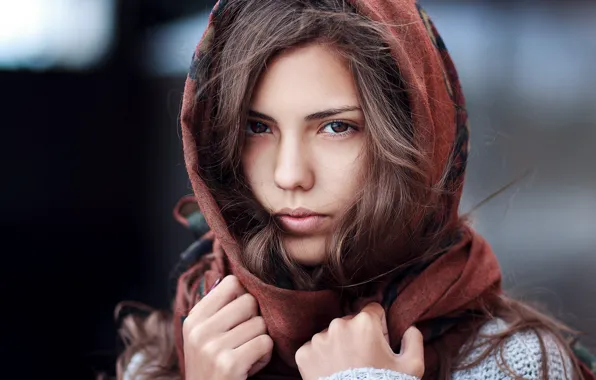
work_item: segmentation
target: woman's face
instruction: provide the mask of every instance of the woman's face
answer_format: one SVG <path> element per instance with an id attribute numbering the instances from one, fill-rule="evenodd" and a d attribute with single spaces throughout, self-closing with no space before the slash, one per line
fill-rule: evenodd
<path id="1" fill-rule="evenodd" d="M 289 255 L 303 265 L 311 266 L 320 264 L 324 260 L 326 243 L 343 212 L 350 206 L 359 190 L 363 162 L 362 155 L 365 138 L 364 133 L 364 116 L 359 103 L 355 82 L 345 61 L 323 45 L 313 44 L 284 52 L 269 63 L 260 78 L 252 97 L 248 122 L 246 126 L 246 144 L 243 151 L 243 169 L 252 190 L 258 201 L 275 216 L 283 230 L 283 243 Z"/>

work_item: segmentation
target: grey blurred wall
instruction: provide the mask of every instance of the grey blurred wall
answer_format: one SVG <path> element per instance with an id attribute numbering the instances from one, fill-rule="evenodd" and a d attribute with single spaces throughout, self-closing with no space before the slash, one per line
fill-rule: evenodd
<path id="1" fill-rule="evenodd" d="M 544 2 L 497 5 L 464 3 L 457 5 L 436 2 L 428 5 L 427 9 L 447 43 L 458 68 L 467 98 L 472 132 L 472 149 L 462 211 L 467 212 L 476 204 L 527 170 L 533 173 L 473 213 L 475 226 L 491 243 L 502 265 L 506 287 L 511 293 L 524 299 L 544 304 L 551 313 L 590 335 L 589 342 L 593 347 L 596 340 L 596 175 L 596 11 L 596 3 L 570 3 L 564 4 Z"/>

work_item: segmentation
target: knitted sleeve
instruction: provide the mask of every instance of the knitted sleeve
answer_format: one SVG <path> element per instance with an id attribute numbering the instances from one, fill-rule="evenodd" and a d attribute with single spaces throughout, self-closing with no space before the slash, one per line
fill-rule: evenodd
<path id="1" fill-rule="evenodd" d="M 466 370 L 453 372 L 452 380 L 480 379 L 489 380 L 506 380 L 520 378 L 527 380 L 539 380 L 543 378 L 542 364 L 547 361 L 548 379 L 557 380 L 573 379 L 573 369 L 571 361 L 553 336 L 549 334 L 541 334 L 545 347 L 544 354 L 541 349 L 539 338 L 536 332 L 527 331 L 517 333 L 505 340 L 503 348 L 492 353 L 476 366 Z M 489 335 L 497 333 L 507 328 L 507 324 L 501 320 L 494 320 L 489 322 L 481 329 L 481 333 Z M 464 364 L 471 362 L 481 354 L 486 347 L 481 346 L 464 360 Z"/>
<path id="2" fill-rule="evenodd" d="M 570 358 L 563 351 L 553 336 L 546 334 L 541 335 L 545 345 L 546 353 L 542 353 L 538 335 L 534 332 L 529 331 L 516 333 L 506 340 L 502 350 L 493 352 L 488 357 L 472 368 L 460 371 L 455 371 L 452 375 L 452 380 L 512 380 L 516 378 L 511 371 L 519 378 L 526 380 L 542 380 L 542 364 L 545 359 L 548 363 L 548 380 L 572 380 L 574 374 Z M 363 368 L 357 368 L 336 373 L 327 377 L 318 380 L 420 380 L 416 377 L 385 369 Z M 134 355 L 124 374 L 124 380 L 139 380 L 143 378 L 135 374 L 144 358 L 141 353 Z M 484 335 L 496 334 L 507 328 L 507 324 L 501 320 L 493 320 L 483 326 L 480 333 Z M 472 362 L 482 354 L 485 347 L 481 345 L 464 360 L 464 364 Z"/>
<path id="3" fill-rule="evenodd" d="M 476 366 L 466 370 L 456 371 L 452 374 L 452 380 L 512 380 L 516 378 L 522 378 L 526 380 L 542 380 L 542 364 L 545 359 L 548 363 L 548 380 L 573 380 L 573 369 L 570 358 L 565 354 L 553 336 L 546 334 L 541 335 L 545 345 L 545 353 L 543 354 L 537 333 L 528 331 L 516 333 L 506 340 L 502 350 L 493 352 Z M 415 380 L 415 377 L 388 370 L 381 370 L 368 368 L 346 370 L 320 380 Z M 495 334 L 505 330 L 508 326 L 504 321 L 496 319 L 485 324 L 479 332 L 484 335 Z M 464 363 L 471 363 L 483 353 L 486 346 L 480 345 L 468 358 L 464 359 Z M 483 344 L 480 340 L 475 344 Z"/>
<path id="4" fill-rule="evenodd" d="M 419 380 L 419 378 L 401 373 L 385 369 L 363 368 L 359 368 L 357 369 L 352 369 L 336 373 L 328 377 L 318 379 L 321 380 Z"/>

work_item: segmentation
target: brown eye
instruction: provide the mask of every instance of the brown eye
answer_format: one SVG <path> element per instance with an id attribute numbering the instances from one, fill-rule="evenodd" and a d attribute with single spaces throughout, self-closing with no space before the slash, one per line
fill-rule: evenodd
<path id="1" fill-rule="evenodd" d="M 269 127 L 265 124 L 260 122 L 254 121 L 248 121 L 246 130 L 248 134 L 261 134 L 270 132 Z"/>
<path id="2" fill-rule="evenodd" d="M 354 130 L 355 128 L 348 124 L 340 121 L 334 121 L 327 124 L 322 128 L 322 132 L 329 134 L 345 134 L 350 132 L 350 130 Z"/>

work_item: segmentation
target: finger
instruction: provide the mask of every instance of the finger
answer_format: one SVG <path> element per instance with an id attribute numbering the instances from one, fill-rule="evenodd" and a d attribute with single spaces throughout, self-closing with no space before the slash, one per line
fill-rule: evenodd
<path id="1" fill-rule="evenodd" d="M 258 304 L 255 298 L 250 293 L 245 293 L 229 303 L 219 310 L 213 316 L 207 320 L 207 328 L 212 328 L 218 331 L 227 331 L 234 328 L 242 323 L 251 319 L 258 315 Z"/>
<path id="2" fill-rule="evenodd" d="M 374 302 L 366 305 L 361 311 L 361 313 L 367 313 L 371 315 L 380 322 L 382 332 L 384 336 L 387 343 L 389 343 L 389 337 L 386 316 L 385 311 L 383 307 L 378 303 Z"/>
<path id="3" fill-rule="evenodd" d="M 419 359 L 424 357 L 424 350 L 423 335 L 416 327 L 412 326 L 406 330 L 402 338 L 400 354 L 400 357 L 404 358 L 406 361 L 410 360 Z"/>
<path id="4" fill-rule="evenodd" d="M 187 319 L 193 319 L 198 318 L 204 320 L 212 316 L 226 305 L 228 304 L 246 292 L 238 280 L 235 276 L 230 275 L 225 277 L 209 294 L 193 307 Z"/>
<path id="5" fill-rule="evenodd" d="M 253 368 L 258 362 L 259 370 L 267 364 L 270 359 L 271 352 L 273 348 L 273 341 L 269 335 L 262 334 L 254 338 L 248 342 L 235 349 L 233 351 L 239 363 L 241 363 L 247 367 L 247 371 L 258 372 Z"/>
<path id="6" fill-rule="evenodd" d="M 374 302 L 366 305 L 361 311 L 361 313 L 367 313 L 375 317 L 380 320 L 385 318 L 385 312 L 383 308 L 379 303 Z"/>
<path id="7" fill-rule="evenodd" d="M 221 347 L 228 349 L 235 349 L 261 335 L 266 334 L 267 330 L 265 323 L 262 317 L 258 316 L 240 324 L 223 334 L 220 341 Z"/>
<path id="8" fill-rule="evenodd" d="M 255 374 L 262 370 L 270 361 L 272 357 L 272 350 L 270 350 L 266 355 L 261 358 L 254 364 L 248 372 L 248 377 L 252 377 Z"/>
<path id="9" fill-rule="evenodd" d="M 305 363 L 308 362 L 311 350 L 312 350 L 312 339 L 304 344 L 296 351 L 295 356 L 295 361 L 299 369 L 303 368 Z M 306 376 L 301 370 L 300 373 L 304 379 Z"/>

